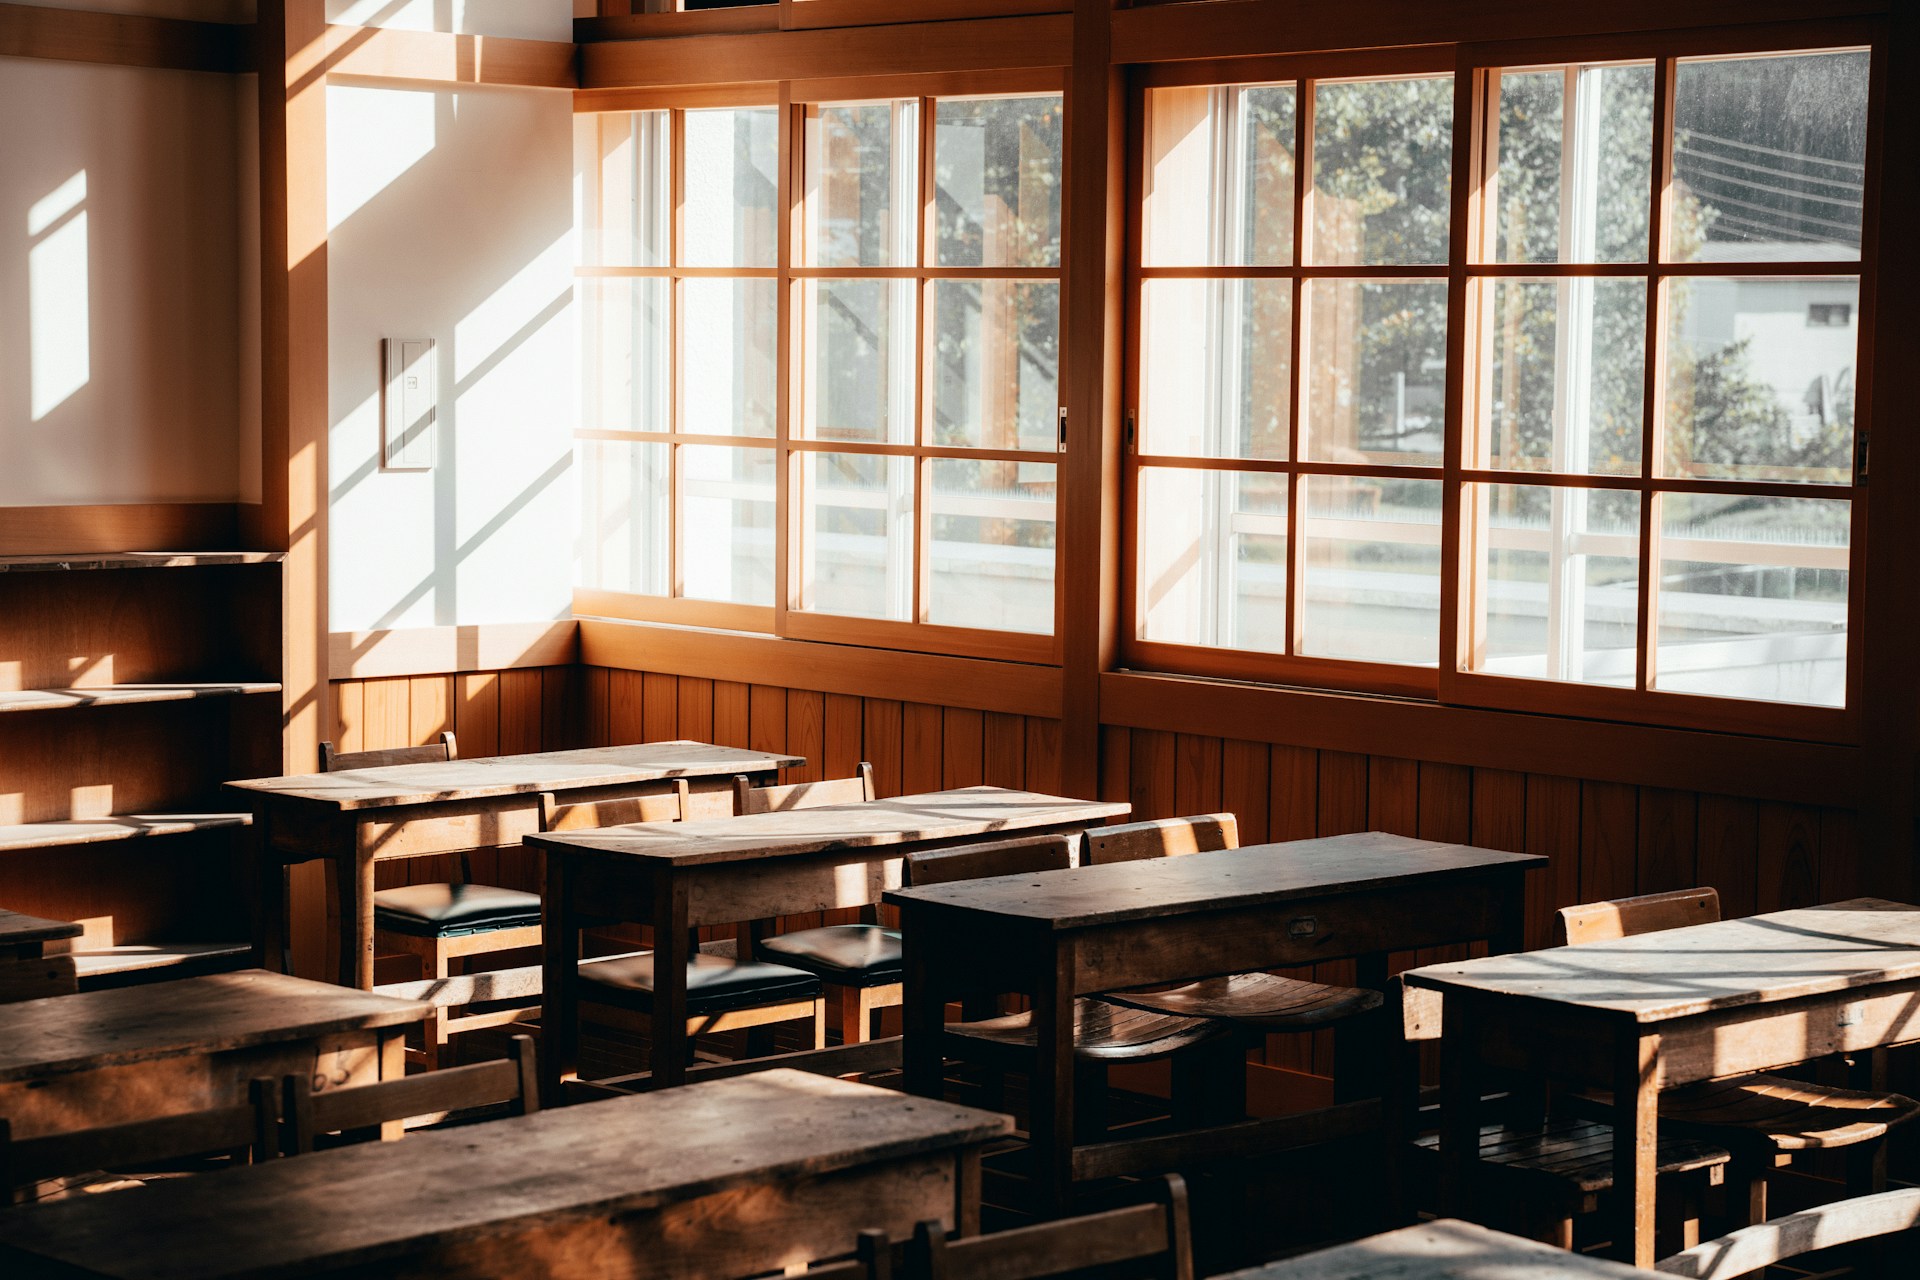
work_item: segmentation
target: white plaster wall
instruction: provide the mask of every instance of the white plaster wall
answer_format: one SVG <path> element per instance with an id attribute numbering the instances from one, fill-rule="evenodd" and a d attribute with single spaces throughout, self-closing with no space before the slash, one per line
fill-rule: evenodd
<path id="1" fill-rule="evenodd" d="M 0 59 L 0 506 L 236 500 L 257 491 L 257 476 L 243 481 L 242 434 L 258 416 L 252 405 L 243 409 L 244 279 L 254 266 L 240 225 L 254 169 L 241 119 L 246 102 L 233 76 L 24 59 Z"/>
<path id="2" fill-rule="evenodd" d="M 544 620 L 567 616 L 577 515 L 571 439 L 574 417 L 572 118 L 570 96 L 554 92 L 334 83 L 328 89 L 330 355 L 331 629 L 338 631 Z M 432 338 L 438 380 L 437 465 L 423 473 L 380 468 L 380 343 L 383 338 Z M 570 23 L 569 0 L 514 4 Z"/>
<path id="3" fill-rule="evenodd" d="M 344 0 L 327 0 L 327 18 L 332 23 L 500 36 L 515 38 L 571 42 L 575 0 Z"/>

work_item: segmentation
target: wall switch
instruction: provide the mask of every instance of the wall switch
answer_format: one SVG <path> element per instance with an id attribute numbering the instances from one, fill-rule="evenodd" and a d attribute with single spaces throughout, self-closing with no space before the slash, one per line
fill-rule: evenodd
<path id="1" fill-rule="evenodd" d="M 383 341 L 384 384 L 383 467 L 388 470 L 428 470 L 435 464 L 434 431 L 437 415 L 437 382 L 432 339 L 390 339 Z"/>

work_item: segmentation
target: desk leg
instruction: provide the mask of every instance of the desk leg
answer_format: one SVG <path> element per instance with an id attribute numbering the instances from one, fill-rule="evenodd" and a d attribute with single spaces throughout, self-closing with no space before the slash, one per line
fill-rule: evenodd
<path id="1" fill-rule="evenodd" d="M 405 1076 L 405 1029 L 396 1028 L 382 1033 L 379 1042 L 378 1078 L 382 1081 L 398 1080 Z M 380 1125 L 380 1142 L 398 1141 L 404 1136 L 405 1120 L 391 1120 Z M 425 1036 L 430 1037 L 434 1034 L 434 1021 L 430 1018 L 423 1024 Z"/>
<path id="2" fill-rule="evenodd" d="M 248 893 L 251 904 L 255 963 L 260 967 L 275 972 L 288 972 L 286 941 L 289 909 L 286 870 L 273 851 L 268 812 L 256 808 L 253 828 L 248 837 L 246 865 L 249 869 Z"/>
<path id="3" fill-rule="evenodd" d="M 676 1087 L 686 1081 L 688 1042 L 688 1012 L 687 971 L 691 958 L 685 889 L 667 873 L 660 874 L 654 886 L 654 991 L 650 1034 L 651 1046 L 650 1067 L 652 1087 Z"/>
<path id="4" fill-rule="evenodd" d="M 1378 1012 L 1341 1023 L 1334 1030 L 1334 1096 L 1337 1103 L 1385 1096 L 1388 1089 L 1388 1008 Z M 1356 986 L 1385 993 L 1389 991 L 1388 958 L 1385 953 L 1373 953 L 1356 958 Z"/>
<path id="5" fill-rule="evenodd" d="M 1611 1227 L 1613 1255 L 1638 1267 L 1651 1269 L 1655 1261 L 1655 1203 L 1660 1075 L 1658 1034 L 1621 1033 L 1615 1052 L 1613 1093 L 1616 1116 L 1614 1143 L 1614 1209 Z"/>
<path id="6" fill-rule="evenodd" d="M 374 922 L 375 862 L 370 854 L 357 849 L 354 853 L 333 860 L 339 916 L 339 938 L 340 954 L 337 980 L 340 985 L 370 991 L 374 984 Z"/>
<path id="7" fill-rule="evenodd" d="M 579 916 L 574 909 L 569 858 L 549 849 L 542 860 L 542 945 L 543 949 L 542 1030 L 539 1057 L 544 1105 L 555 1106 L 563 1102 L 564 1082 L 578 1078 L 578 964 L 581 949 Z"/>
<path id="8" fill-rule="evenodd" d="M 1039 958 L 1031 1021 L 1035 1034 L 1035 1062 L 1029 1088 L 1029 1130 L 1034 1178 L 1043 1211 L 1063 1211 L 1070 1197 L 1075 1129 L 1073 1029 L 1074 1023 L 1074 978 L 1070 958 L 1057 949 Z"/>
<path id="9" fill-rule="evenodd" d="M 1441 1021 L 1444 1031 L 1441 1042 L 1442 1074 L 1440 1148 L 1442 1167 L 1437 1206 L 1442 1216 L 1479 1220 L 1477 1199 L 1481 1116 L 1481 1075 L 1478 1057 L 1478 1031 L 1471 1011 L 1457 997 L 1444 997 Z"/>
<path id="10" fill-rule="evenodd" d="M 934 983 L 927 957 L 938 941 L 936 923 L 903 915 L 903 1039 L 902 1060 L 905 1091 L 920 1096 L 936 1098 L 943 1096 L 944 1055 L 942 1045 L 944 1021 L 943 993 Z"/>

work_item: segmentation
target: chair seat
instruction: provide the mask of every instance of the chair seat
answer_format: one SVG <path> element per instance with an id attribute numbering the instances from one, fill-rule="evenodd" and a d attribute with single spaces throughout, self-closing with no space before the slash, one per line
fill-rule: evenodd
<path id="1" fill-rule="evenodd" d="M 1707 1082 L 1663 1092 L 1660 1099 L 1661 1120 L 1712 1130 L 1724 1141 L 1735 1139 L 1734 1131 L 1742 1131 L 1771 1149 L 1783 1151 L 1846 1147 L 1884 1137 L 1890 1127 L 1906 1122 L 1920 1112 L 1920 1103 L 1903 1095 L 1832 1088 L 1766 1073 L 1725 1081 Z"/>
<path id="2" fill-rule="evenodd" d="M 541 920 L 541 898 L 535 893 L 476 884 L 425 883 L 380 891 L 373 896 L 376 927 L 417 936 L 448 937 L 539 924 Z"/>
<path id="3" fill-rule="evenodd" d="M 687 972 L 689 1016 L 703 1016 L 739 1010 L 818 999 L 822 994 L 822 984 L 816 976 L 787 966 L 750 961 L 740 961 L 703 953 L 691 957 Z M 583 999 L 597 1000 L 646 1013 L 652 1012 L 654 989 L 654 952 L 644 952 L 583 961 L 578 968 L 584 986 Z"/>
<path id="4" fill-rule="evenodd" d="M 1180 1050 L 1227 1034 L 1228 1027 L 1216 1021 L 1175 1016 L 1116 1005 L 1101 999 L 1076 999 L 1074 1007 L 1074 1052 L 1077 1059 L 1099 1062 L 1147 1061 L 1169 1056 Z M 1006 1051 L 1033 1051 L 1036 1042 L 1030 1011 L 976 1022 L 947 1024 L 946 1032 Z"/>
<path id="5" fill-rule="evenodd" d="M 865 924 L 845 924 L 802 930 L 770 937 L 758 943 L 757 955 L 760 960 L 804 970 L 838 986 L 875 987 L 901 982 L 903 973 L 901 933 L 880 926 Z"/>
<path id="6" fill-rule="evenodd" d="M 1380 1008 L 1383 997 L 1373 990 L 1332 986 L 1255 971 L 1206 979 L 1163 991 L 1110 993 L 1102 999 L 1134 1008 L 1180 1016 L 1223 1020 L 1265 1032 L 1297 1031 L 1321 1027 Z"/>
<path id="7" fill-rule="evenodd" d="M 1564 1184 L 1568 1190 L 1586 1194 L 1607 1191 L 1613 1184 L 1614 1129 L 1609 1125 L 1570 1117 L 1549 1119 L 1544 1125 L 1516 1125 L 1493 1123 L 1482 1126 L 1480 1152 L 1482 1160 L 1499 1168 Z M 1663 1175 L 1710 1168 L 1730 1162 L 1731 1153 L 1710 1143 L 1690 1138 L 1660 1137 L 1656 1152 L 1656 1172 Z M 1418 1147 L 1437 1153 L 1438 1134 L 1428 1133 L 1416 1139 Z"/>

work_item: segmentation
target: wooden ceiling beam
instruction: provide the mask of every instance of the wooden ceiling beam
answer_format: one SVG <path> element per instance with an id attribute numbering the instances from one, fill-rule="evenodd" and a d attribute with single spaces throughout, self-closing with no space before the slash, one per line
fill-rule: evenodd
<path id="1" fill-rule="evenodd" d="M 0 3 L 0 56 L 70 61 L 162 69 L 237 73 L 254 70 L 253 26 L 51 8 L 19 3 Z"/>
<path id="2" fill-rule="evenodd" d="M 569 43 L 398 29 L 333 25 L 328 28 L 327 75 L 440 83 L 571 90 L 579 87 L 577 46 Z"/>

